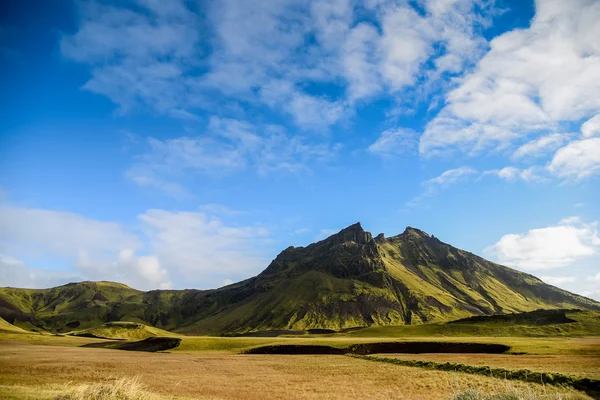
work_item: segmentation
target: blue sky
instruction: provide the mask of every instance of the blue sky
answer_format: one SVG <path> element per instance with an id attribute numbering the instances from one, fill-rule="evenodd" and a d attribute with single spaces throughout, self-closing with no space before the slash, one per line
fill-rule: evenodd
<path id="1" fill-rule="evenodd" d="M 139 288 L 213 288 L 257 274 L 285 247 L 309 244 L 359 220 L 372 233 L 399 234 L 408 224 L 424 230 L 453 245 L 535 275 L 548 282 L 600 300 L 600 206 L 600 42 L 600 2 L 593 0 L 556 1 L 466 0 L 362 1 L 339 0 L 183 1 L 134 0 L 120 1 L 3 1 L 0 17 L 0 71 L 4 77 L 0 99 L 0 285 L 43 287 L 84 279 L 118 280 Z"/>

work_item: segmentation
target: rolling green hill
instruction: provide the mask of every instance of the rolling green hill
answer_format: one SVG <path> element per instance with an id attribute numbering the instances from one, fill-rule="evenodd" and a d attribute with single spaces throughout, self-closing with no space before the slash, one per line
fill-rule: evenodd
<path id="1" fill-rule="evenodd" d="M 177 336 L 177 335 L 167 331 L 140 323 L 120 321 L 115 322 L 108 322 L 98 327 L 75 331 L 68 333 L 68 335 L 74 336 L 113 339 L 136 340 L 142 340 L 154 337 L 160 337 Z"/>
<path id="2" fill-rule="evenodd" d="M 131 321 L 182 333 L 222 334 L 274 329 L 304 330 L 314 328 L 339 329 L 364 326 L 414 325 L 443 322 L 475 316 L 514 313 L 539 309 L 569 309 L 600 310 L 600 303 L 546 284 L 536 277 L 488 261 L 471 253 L 453 247 L 417 229 L 407 228 L 402 234 L 388 238 L 381 235 L 374 238 L 357 223 L 324 240 L 305 247 L 290 247 L 280 253 L 260 275 L 216 290 L 160 290 L 141 292 L 121 284 L 108 282 L 80 282 L 44 290 L 0 288 L 0 316 L 17 326 L 63 332 L 93 328 L 110 321 Z"/>

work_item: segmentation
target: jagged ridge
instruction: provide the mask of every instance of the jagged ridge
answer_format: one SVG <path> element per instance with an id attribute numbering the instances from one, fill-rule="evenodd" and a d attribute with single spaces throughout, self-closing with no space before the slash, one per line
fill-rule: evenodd
<path id="1" fill-rule="evenodd" d="M 444 321 L 475 316 L 558 308 L 576 308 L 600 310 L 600 303 L 546 284 L 535 277 L 488 261 L 471 253 L 455 248 L 420 230 L 408 227 L 402 234 L 388 238 L 381 234 L 374 238 L 357 223 L 326 239 L 305 247 L 290 247 L 281 252 L 262 273 L 253 278 L 217 290 L 171 290 L 140 292 L 121 284 L 102 282 L 86 282 L 42 290 L 0 288 L 0 316 L 19 326 L 61 331 L 84 329 L 110 321 L 125 320 L 149 324 L 160 328 L 187 333 L 239 333 L 255 330 L 278 329 L 340 329 L 361 326 L 415 324 Z"/>

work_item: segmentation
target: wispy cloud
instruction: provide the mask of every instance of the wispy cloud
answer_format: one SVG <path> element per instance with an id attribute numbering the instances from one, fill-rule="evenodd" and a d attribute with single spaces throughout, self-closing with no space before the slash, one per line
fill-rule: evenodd
<path id="1" fill-rule="evenodd" d="M 182 103 L 193 104 L 191 93 L 194 83 L 193 71 L 203 59 L 199 46 L 201 36 L 198 16 L 190 11 L 181 0 L 175 0 L 170 2 L 139 1 L 135 8 L 125 8 L 93 2 L 80 3 L 80 21 L 78 31 L 72 35 L 65 35 L 61 42 L 61 51 L 65 57 L 91 66 L 91 77 L 83 88 L 106 96 L 119 105 L 121 111 L 125 112 L 135 107 L 150 107 L 165 113 L 180 108 Z"/>
<path id="2" fill-rule="evenodd" d="M 481 57 L 487 46 L 481 31 L 490 12 L 489 1 L 479 0 L 425 1 L 418 10 L 408 3 L 372 2 L 357 4 L 348 0 L 262 0 L 251 3 L 228 0 L 202 4 L 198 10 L 182 0 L 175 0 L 167 3 L 138 1 L 114 6 L 94 2 L 81 4 L 78 31 L 61 39 L 61 51 L 66 58 L 91 66 L 91 77 L 83 88 L 110 97 L 124 113 L 134 108 L 147 107 L 178 118 L 194 118 L 194 109 L 217 111 L 225 99 L 249 106 L 265 106 L 290 116 L 300 128 L 322 130 L 351 116 L 357 103 L 383 94 L 395 97 L 401 102 L 458 74 Z M 323 84 L 335 87 L 335 91 L 313 90 Z M 367 14 L 373 17 L 372 22 L 362 17 Z"/>
<path id="3" fill-rule="evenodd" d="M 522 180 L 528 182 L 540 182 L 547 181 L 547 172 L 545 168 L 538 166 L 534 166 L 522 169 L 512 166 L 508 166 L 500 169 L 488 170 L 481 173 L 480 179 L 489 176 L 496 176 L 501 179 L 508 181 Z"/>
<path id="4" fill-rule="evenodd" d="M 513 153 L 512 158 L 516 160 L 527 157 L 537 157 L 544 156 L 558 148 L 570 138 L 567 134 L 555 133 L 553 134 L 545 135 L 526 143 L 522 145 Z"/>
<path id="5" fill-rule="evenodd" d="M 390 157 L 399 156 L 405 153 L 409 153 L 417 149 L 418 135 L 414 130 L 399 128 L 397 129 L 390 129 L 383 131 L 378 139 L 368 147 L 368 151 L 374 154 L 384 157 Z"/>
<path id="6" fill-rule="evenodd" d="M 447 170 L 438 176 L 422 182 L 422 192 L 417 196 L 410 200 L 405 204 L 409 207 L 413 207 L 419 205 L 426 199 L 435 196 L 439 191 L 439 190 L 450 186 L 459 182 L 463 181 L 468 177 L 477 174 L 477 170 L 466 166 L 464 166 L 459 168 Z"/>
<path id="7" fill-rule="evenodd" d="M 192 137 L 181 137 L 165 140 L 161 140 L 152 138 L 148 140 L 148 151 L 142 154 L 126 173 L 128 178 L 140 185 L 154 187 L 176 196 L 187 195 L 185 191 L 177 182 L 187 173 L 214 176 L 222 176 L 243 170 L 253 170 L 260 176 L 284 173 L 298 173 L 310 170 L 311 164 L 326 162 L 334 158 L 340 149 L 340 145 L 314 144 L 300 136 L 292 136 L 282 127 L 274 125 L 259 126 L 240 120 L 212 117 L 204 135 Z"/>

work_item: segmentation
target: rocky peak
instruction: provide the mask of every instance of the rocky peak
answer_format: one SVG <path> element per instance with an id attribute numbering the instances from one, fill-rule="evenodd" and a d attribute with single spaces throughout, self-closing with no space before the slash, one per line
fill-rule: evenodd
<path id="1" fill-rule="evenodd" d="M 409 236 L 425 238 L 430 238 L 431 236 L 427 233 L 419 229 L 408 226 L 407 226 L 405 230 L 400 236 Z"/>
<path id="2" fill-rule="evenodd" d="M 359 222 L 351 225 L 327 239 L 333 241 L 335 245 L 344 243 L 349 242 L 354 242 L 358 244 L 363 244 L 367 243 L 372 240 L 372 234 L 364 230 Z"/>

